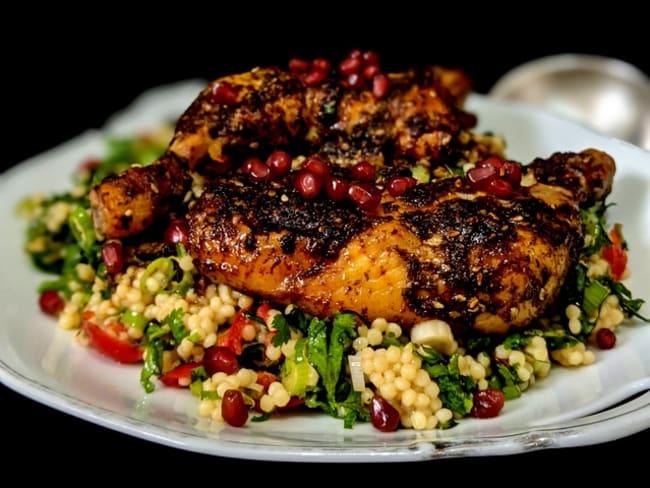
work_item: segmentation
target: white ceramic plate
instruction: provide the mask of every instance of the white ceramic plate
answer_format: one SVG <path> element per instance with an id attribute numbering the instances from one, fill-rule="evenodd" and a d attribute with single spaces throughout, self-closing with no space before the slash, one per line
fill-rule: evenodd
<path id="1" fill-rule="evenodd" d="M 321 462 L 396 462 L 448 457 L 509 454 L 551 447 L 587 445 L 623 437 L 650 427 L 650 325 L 637 322 L 621 328 L 616 348 L 606 352 L 596 350 L 596 364 L 573 370 L 554 367 L 549 377 L 540 381 L 519 399 L 507 402 L 499 418 L 483 420 L 466 419 L 451 430 L 420 432 L 405 430 L 384 434 L 365 424 L 345 430 L 341 421 L 316 414 L 300 414 L 235 429 L 198 417 L 196 399 L 183 390 L 159 388 L 152 394 L 144 393 L 139 383 L 139 366 L 122 366 L 72 342 L 72 333 L 58 329 L 55 322 L 43 316 L 38 309 L 35 289 L 44 276 L 34 271 L 22 251 L 25 225 L 12 212 L 19 199 L 38 190 L 48 194 L 69 189 L 71 173 L 84 158 L 103 154 L 105 132 L 128 134 L 154 126 L 162 119 L 174 120 L 202 88 L 203 82 L 191 81 L 153 90 L 108 122 L 106 130 L 85 133 L 67 143 L 4 172 L 0 182 L 0 256 L 4 257 L 0 282 L 0 380 L 14 390 L 37 401 L 102 426 L 165 445 L 208 454 L 246 459 Z M 467 107 L 479 115 L 480 130 L 490 130 L 507 137 L 509 156 L 526 162 L 559 150 L 580 150 L 591 146 L 607 151 L 617 159 L 618 169 L 610 201 L 618 204 L 610 209 L 610 222 L 621 221 L 630 247 L 631 276 L 626 284 L 637 298 L 650 299 L 650 153 L 619 141 L 604 138 L 582 127 L 523 106 L 511 105 L 472 95 Z M 641 313 L 650 315 L 647 302 Z"/>

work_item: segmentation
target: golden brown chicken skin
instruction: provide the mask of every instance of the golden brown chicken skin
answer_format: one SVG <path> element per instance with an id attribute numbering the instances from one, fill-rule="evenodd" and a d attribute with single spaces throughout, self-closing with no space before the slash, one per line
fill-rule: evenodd
<path id="1" fill-rule="evenodd" d="M 385 193 L 381 204 L 375 212 L 364 212 L 353 206 L 322 198 L 306 201 L 286 181 L 252 182 L 243 177 L 225 179 L 204 192 L 188 214 L 189 251 L 200 271 L 211 279 L 280 304 L 293 303 L 316 316 L 328 316 L 340 310 L 354 311 L 370 322 L 378 316 L 408 326 L 433 317 L 449 323 L 459 337 L 470 328 L 487 333 L 503 333 L 512 328 L 525 326 L 538 317 L 555 301 L 570 268 L 574 265 L 584 242 L 579 205 L 608 195 L 615 168 L 614 161 L 601 151 L 589 150 L 579 153 L 558 153 L 546 160 L 538 159 L 527 168 L 526 183 L 506 199 L 472 189 L 465 177 L 454 177 L 419 185 L 396 199 Z"/>
<path id="2" fill-rule="evenodd" d="M 218 177 L 237 169 L 250 156 L 265 158 L 275 149 L 285 149 L 295 156 L 317 156 L 332 166 L 347 167 L 365 160 L 378 167 L 409 165 L 424 158 L 430 166 L 454 165 L 464 157 L 464 151 L 476 148 L 460 135 L 475 124 L 475 118 L 462 110 L 462 102 L 469 89 L 467 78 L 460 72 L 434 67 L 422 71 L 390 74 L 390 88 L 385 97 L 378 99 L 370 91 L 347 88 L 333 76 L 316 86 L 306 86 L 296 74 L 276 68 L 257 68 L 248 72 L 224 77 L 210 82 L 178 120 L 173 138 L 165 155 L 157 162 L 144 168 L 131 169 L 94 187 L 90 196 L 97 231 L 108 238 L 138 234 L 169 211 L 168 201 L 174 204 L 181 201 L 190 187 L 192 171 Z"/>

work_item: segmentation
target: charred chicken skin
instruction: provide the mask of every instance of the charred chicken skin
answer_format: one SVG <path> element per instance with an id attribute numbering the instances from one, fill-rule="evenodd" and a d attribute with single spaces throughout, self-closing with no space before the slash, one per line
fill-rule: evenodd
<path id="1" fill-rule="evenodd" d="M 547 160 L 537 159 L 527 169 L 528 186 L 522 186 L 507 199 L 473 189 L 462 176 L 419 185 L 396 199 L 386 193 L 376 212 L 368 213 L 323 199 L 307 201 L 283 182 L 254 183 L 236 178 L 225 179 L 204 192 L 188 214 L 190 252 L 201 272 L 214 280 L 279 303 L 294 303 L 313 315 L 327 316 L 344 309 L 356 312 L 368 321 L 380 317 L 408 326 L 433 317 L 447 322 L 460 337 L 470 328 L 486 333 L 503 333 L 513 327 L 523 327 L 542 314 L 557 297 L 569 269 L 575 263 L 584 242 L 579 206 L 604 197 L 610 191 L 615 162 L 603 152 L 589 150 L 579 153 L 557 153 Z"/>
<path id="2" fill-rule="evenodd" d="M 447 322 L 459 338 L 467 332 L 498 333 L 525 326 L 543 315 L 557 298 L 568 273 L 580 254 L 584 240 L 579 208 L 604 199 L 610 192 L 616 163 L 607 154 L 591 149 L 578 153 L 558 153 L 519 168 L 525 172 L 511 191 L 490 191 L 447 169 L 482 161 L 499 150 L 470 133 L 476 119 L 461 108 L 470 86 L 466 77 L 455 71 L 438 68 L 388 75 L 391 84 L 380 93 L 352 87 L 328 77 L 316 84 L 307 84 L 295 73 L 274 68 L 259 68 L 246 73 L 225 77 L 210 83 L 179 119 L 169 148 L 156 163 L 107 178 L 89 193 L 96 232 L 107 238 L 135 238 L 171 213 L 185 216 L 189 230 L 188 251 L 202 276 L 279 304 L 296 304 L 312 315 L 327 316 L 339 311 L 354 311 L 367 321 L 382 317 L 408 327 L 430 318 Z M 372 183 L 382 194 L 372 209 L 322 195 L 306 197 L 296 184 L 296 170 L 261 179 L 242 169 L 251 157 L 263 158 L 278 148 L 294 155 L 293 166 L 298 170 L 306 158 L 316 156 L 335 174 L 347 177 L 360 160 L 376 168 L 379 178 Z M 406 174 L 415 166 L 426 168 L 432 181 L 414 184 L 396 194 L 386 190 L 389 178 Z M 199 193 L 191 189 L 197 177 L 205 185 Z"/>
<path id="3" fill-rule="evenodd" d="M 316 156 L 332 165 L 344 167 L 363 160 L 378 167 L 406 165 L 425 158 L 431 166 L 453 164 L 477 147 L 472 141 L 461 141 L 459 134 L 475 125 L 475 118 L 460 108 L 470 86 L 466 77 L 458 71 L 432 67 L 420 73 L 408 72 L 389 75 L 391 82 L 385 97 L 378 99 L 370 91 L 347 88 L 336 80 L 329 79 L 316 86 L 306 86 L 296 74 L 276 68 L 258 68 L 246 73 L 223 77 L 210 83 L 179 119 L 168 151 L 159 161 L 147 167 L 134 169 L 101 183 L 89 194 L 97 232 L 111 239 L 138 234 L 168 212 L 168 205 L 161 203 L 181 201 L 191 186 L 190 171 L 211 175 L 224 174 L 239 166 L 246 157 L 268 154 L 271 150 L 290 147 L 293 153 Z M 112 202 L 120 202 L 116 209 Z"/>

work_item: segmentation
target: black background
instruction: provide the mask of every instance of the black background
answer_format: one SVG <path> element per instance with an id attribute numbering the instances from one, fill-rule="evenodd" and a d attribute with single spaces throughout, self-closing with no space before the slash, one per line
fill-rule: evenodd
<path id="1" fill-rule="evenodd" d="M 276 4 L 262 11 L 249 4 L 200 10 L 183 4 L 143 16 L 124 8 L 92 13 L 77 12 L 73 21 L 61 10 L 38 11 L 38 23 L 31 12 L 5 20 L 13 29 L 3 31 L 2 73 L 3 91 L 2 170 L 93 127 L 101 127 L 108 116 L 127 105 L 146 88 L 188 78 L 209 79 L 261 65 L 285 65 L 290 57 L 342 59 L 352 47 L 378 50 L 385 70 L 398 70 L 417 65 L 440 64 L 462 68 L 473 78 L 477 92 L 486 93 L 495 81 L 510 68 L 530 59 L 555 53 L 578 52 L 618 57 L 650 73 L 642 16 L 620 9 L 571 16 L 548 4 L 527 4 L 525 11 L 486 6 L 478 10 L 467 5 L 413 4 L 399 2 L 383 6 L 373 3 L 352 12 L 349 5 L 304 4 L 307 14 Z M 291 476 L 289 469 L 309 467 L 313 474 L 320 470 L 337 480 L 325 464 L 289 466 L 276 463 L 243 461 L 195 454 L 144 441 L 87 423 L 39 404 L 0 386 L 0 406 L 6 429 L 1 438 L 11 460 L 42 458 L 80 470 L 102 463 L 130 462 L 144 478 L 156 472 L 168 475 L 194 471 L 203 481 L 231 466 L 251 480 Z M 609 471 L 630 474 L 646 472 L 631 458 L 650 442 L 650 429 L 630 437 L 599 445 L 568 449 L 549 449 L 515 456 L 457 459 L 415 463 L 370 465 L 345 472 L 368 473 L 412 473 L 415 480 L 456 478 L 459 482 L 499 482 L 513 474 L 538 473 L 537 480 L 552 482 L 560 477 L 559 469 L 572 478 L 593 477 Z M 121 469 L 101 469 L 101 480 L 121 480 Z M 43 475 L 52 479 L 62 479 L 63 471 L 34 471 L 29 476 Z"/>

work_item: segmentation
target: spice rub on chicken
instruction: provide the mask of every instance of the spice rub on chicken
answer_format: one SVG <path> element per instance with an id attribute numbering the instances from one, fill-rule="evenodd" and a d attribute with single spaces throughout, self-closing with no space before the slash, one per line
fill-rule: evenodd
<path id="1" fill-rule="evenodd" d="M 317 316 L 328 316 L 343 309 L 356 312 L 368 321 L 380 316 L 407 326 L 433 317 L 447 322 L 459 337 L 470 328 L 487 333 L 503 333 L 511 328 L 525 326 L 540 316 L 557 297 L 569 269 L 574 265 L 584 242 L 579 206 L 603 198 L 610 192 L 615 163 L 606 153 L 589 150 L 579 153 L 556 153 L 548 159 L 536 159 L 527 169 L 522 185 L 506 198 L 476 188 L 464 177 L 452 177 L 416 186 L 397 198 L 385 193 L 375 212 L 364 212 L 354 205 L 340 204 L 327 199 L 306 200 L 284 180 L 254 182 L 237 178 L 224 179 L 205 191 L 188 213 L 189 250 L 201 272 L 212 279 L 278 303 L 292 303 Z"/>
<path id="2" fill-rule="evenodd" d="M 525 165 L 503 159 L 500 145 L 493 139 L 472 133 L 476 118 L 462 109 L 470 84 L 462 73 L 437 67 L 386 75 L 372 64 L 350 68 L 358 59 L 350 57 L 335 71 L 314 62 L 309 69 L 262 68 L 218 79 L 208 85 L 180 118 L 167 151 L 158 161 L 105 179 L 89 193 L 95 229 L 105 238 L 123 238 L 132 243 L 171 215 L 184 218 L 188 228 L 187 250 L 203 277 L 278 304 L 296 304 L 312 315 L 327 316 L 340 311 L 354 311 L 368 321 L 381 317 L 408 327 L 425 320 L 438 319 L 448 323 L 459 338 L 469 330 L 496 334 L 527 325 L 544 314 L 555 301 L 584 244 L 580 208 L 605 198 L 610 192 L 616 163 L 605 153 L 592 149 L 576 153 L 558 153 Z M 361 83 L 353 76 L 371 72 Z"/>
<path id="3" fill-rule="evenodd" d="M 275 68 L 256 68 L 249 72 L 223 77 L 208 84 L 177 122 L 173 138 L 165 155 L 151 166 L 130 170 L 101 183 L 89 193 L 96 231 L 110 239 L 137 234 L 168 213 L 169 207 L 159 202 L 182 200 L 191 185 L 190 171 L 210 175 L 225 174 L 240 166 L 247 157 L 264 155 L 275 149 L 287 149 L 294 155 L 315 156 L 331 165 L 347 168 L 363 160 L 377 167 L 410 165 L 421 159 L 430 167 L 449 165 L 491 152 L 491 148 L 478 144 L 468 132 L 476 122 L 474 116 L 462 110 L 462 104 L 470 86 L 467 76 L 456 70 L 433 67 L 419 71 L 384 74 L 385 86 L 379 94 L 376 89 L 360 89 L 341 82 L 338 78 L 324 75 L 320 83 L 306 83 L 303 73 Z M 176 170 L 179 165 L 184 169 L 185 175 Z M 114 208 L 114 201 L 120 202 L 119 208 Z"/>

